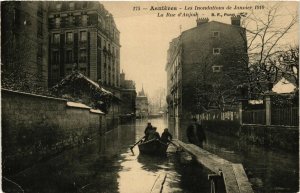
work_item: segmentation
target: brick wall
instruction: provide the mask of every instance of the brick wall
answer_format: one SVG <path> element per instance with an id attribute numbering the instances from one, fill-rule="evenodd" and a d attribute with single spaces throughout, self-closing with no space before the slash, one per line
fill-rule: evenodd
<path id="1" fill-rule="evenodd" d="M 2 151 L 3 169 L 4 173 L 14 173 L 54 154 L 64 150 L 65 148 L 84 143 L 92 139 L 98 134 L 102 135 L 106 130 L 106 116 L 96 112 L 91 112 L 89 107 L 85 107 L 67 106 L 67 100 L 11 91 L 2 89 Z"/>

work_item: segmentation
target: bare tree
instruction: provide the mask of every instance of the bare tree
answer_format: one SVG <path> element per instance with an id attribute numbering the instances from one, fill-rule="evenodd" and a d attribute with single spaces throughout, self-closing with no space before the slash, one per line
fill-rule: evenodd
<path id="1" fill-rule="evenodd" d="M 290 49 L 285 51 L 280 54 L 276 62 L 277 64 L 278 71 L 281 72 L 282 76 L 288 78 L 286 79 L 290 79 L 297 87 L 298 90 L 299 88 L 299 46 L 294 46 L 296 47 L 290 47 Z"/>
<path id="2" fill-rule="evenodd" d="M 281 75 L 280 69 L 278 67 L 277 58 L 286 50 L 285 39 L 288 36 L 298 21 L 298 17 L 297 10 L 292 12 L 284 7 L 284 2 L 274 4 L 268 3 L 263 3 L 265 9 L 261 11 L 252 11 L 243 21 L 243 27 L 245 27 L 247 31 L 247 40 L 244 41 L 249 43 L 247 46 L 249 58 L 249 84 L 252 94 L 260 94 L 267 90 L 271 90 L 273 85 Z"/>

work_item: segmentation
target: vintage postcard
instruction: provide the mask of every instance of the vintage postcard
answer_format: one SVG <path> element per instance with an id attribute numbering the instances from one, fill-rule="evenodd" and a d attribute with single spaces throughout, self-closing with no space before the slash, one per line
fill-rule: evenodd
<path id="1" fill-rule="evenodd" d="M 299 190 L 299 2 L 294 1 L 80 1 L 1 1 L 1 135 L 2 191 L 8 193 L 187 193 L 293 193 Z"/>

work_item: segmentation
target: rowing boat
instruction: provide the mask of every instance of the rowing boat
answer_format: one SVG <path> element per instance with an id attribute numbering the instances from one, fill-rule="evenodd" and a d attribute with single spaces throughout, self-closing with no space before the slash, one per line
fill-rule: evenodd
<path id="1" fill-rule="evenodd" d="M 168 147 L 168 144 L 166 144 L 157 139 L 151 139 L 153 140 L 146 141 L 139 144 L 138 143 L 139 150 L 141 154 L 161 155 L 165 154 Z"/>

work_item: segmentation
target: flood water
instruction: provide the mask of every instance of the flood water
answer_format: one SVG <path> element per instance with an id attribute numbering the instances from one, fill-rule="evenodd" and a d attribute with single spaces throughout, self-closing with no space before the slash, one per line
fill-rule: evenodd
<path id="1" fill-rule="evenodd" d="M 204 148 L 212 153 L 216 154 L 223 158 L 235 163 L 242 163 L 245 169 L 254 191 L 258 193 L 293 193 L 299 191 L 299 157 L 298 153 L 291 153 L 276 149 L 268 149 L 260 146 L 250 145 L 235 138 L 223 136 L 219 136 L 213 133 L 207 132 L 206 133 L 208 140 L 204 147 Z"/>
<path id="2" fill-rule="evenodd" d="M 207 178 L 209 171 L 195 163 L 184 165 L 179 163 L 176 148 L 170 145 L 166 157 L 152 157 L 144 155 L 139 155 L 137 146 L 133 149 L 134 156 L 130 150 L 129 147 L 141 138 L 144 134 L 144 129 L 146 125 L 147 121 L 135 120 L 137 121 L 129 124 L 121 125 L 89 143 L 67 151 L 43 163 L 38 164 L 13 176 L 10 176 L 3 180 L 3 192 L 56 193 L 82 192 L 87 193 L 150 193 L 159 175 L 168 174 L 163 187 L 163 192 L 167 193 L 180 192 L 188 193 L 211 192 Z M 250 181 L 255 192 L 275 193 L 280 192 L 298 192 L 298 187 L 299 172 L 298 165 L 298 155 L 284 152 L 277 150 L 267 150 L 263 148 L 241 143 L 236 139 L 229 137 L 220 136 L 207 132 L 208 141 L 204 146 L 205 149 L 235 163 L 242 163 L 246 169 Z M 151 124 L 158 128 L 160 134 L 167 125 L 163 119 L 153 119 Z"/>
<path id="3" fill-rule="evenodd" d="M 159 175 L 167 174 L 166 180 L 163 187 L 163 192 L 175 192 L 196 193 L 200 190 L 205 193 L 210 191 L 209 183 L 207 179 L 207 171 L 195 163 L 188 165 L 182 165 L 178 163 L 178 155 L 175 147 L 170 145 L 166 157 L 152 157 L 144 155 L 139 155 L 138 147 L 133 148 L 134 156 L 129 147 L 143 136 L 145 127 L 148 122 L 138 120 L 134 123 L 121 125 L 105 134 L 105 136 L 98 139 L 94 139 L 91 143 L 66 151 L 60 155 L 44 163 L 38 164 L 16 175 L 7 177 L 11 181 L 3 180 L 3 190 L 6 192 L 28 192 L 33 193 L 37 192 L 44 193 L 67 193 L 72 192 L 97 193 L 150 193 Z M 158 128 L 160 134 L 166 126 L 166 122 L 162 119 L 152 119 L 152 124 Z"/>

